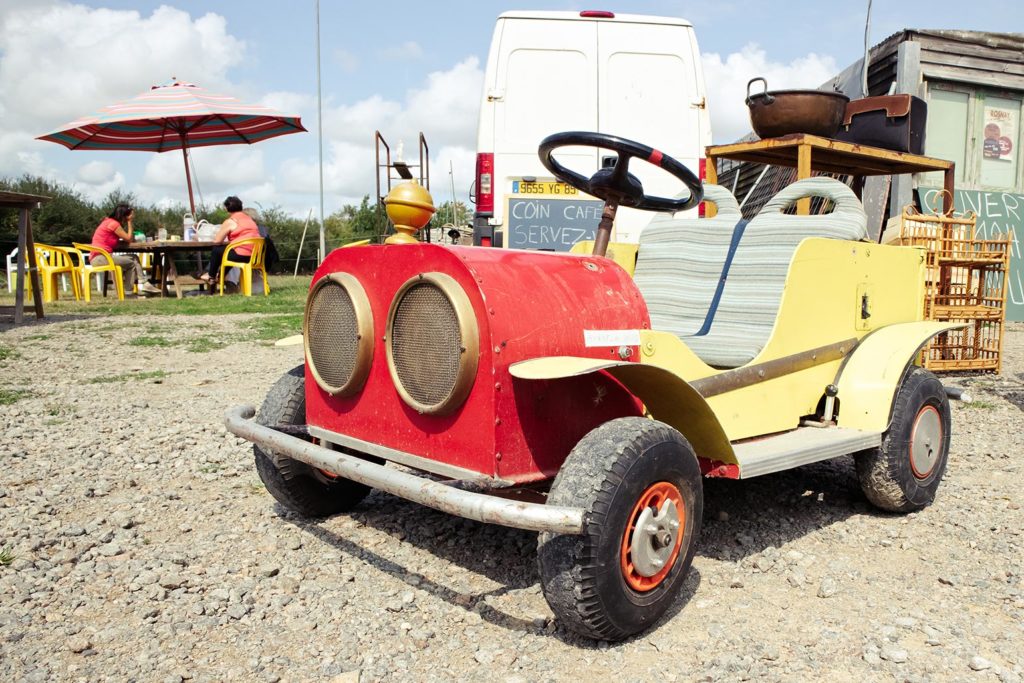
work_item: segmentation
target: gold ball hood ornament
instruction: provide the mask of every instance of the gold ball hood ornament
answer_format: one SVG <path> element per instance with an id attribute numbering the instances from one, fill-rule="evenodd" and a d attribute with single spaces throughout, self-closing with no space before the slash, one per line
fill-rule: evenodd
<path id="1" fill-rule="evenodd" d="M 388 217 L 394 224 L 396 232 L 385 240 L 385 244 L 410 244 L 419 242 L 414 235 L 429 222 L 436 210 L 433 204 L 431 196 L 427 190 L 414 181 L 410 181 L 399 184 L 392 189 L 384 200 Z"/>

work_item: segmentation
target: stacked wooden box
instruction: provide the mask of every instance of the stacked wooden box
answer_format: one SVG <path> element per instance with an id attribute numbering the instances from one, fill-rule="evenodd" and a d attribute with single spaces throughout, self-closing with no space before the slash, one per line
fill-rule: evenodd
<path id="1" fill-rule="evenodd" d="M 952 216 L 922 214 L 909 207 L 901 216 L 900 243 L 904 245 L 924 247 L 927 253 L 926 288 L 924 306 L 924 319 L 964 323 L 965 327 L 938 335 L 923 351 L 923 363 L 932 371 L 1000 371 L 1011 235 L 997 235 L 992 239 L 978 239 L 976 232 L 976 218 L 973 214 Z"/>

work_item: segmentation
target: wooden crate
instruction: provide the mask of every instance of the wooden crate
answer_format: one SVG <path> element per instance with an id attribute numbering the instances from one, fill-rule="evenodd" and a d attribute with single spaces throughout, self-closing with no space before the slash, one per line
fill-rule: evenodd
<path id="1" fill-rule="evenodd" d="M 992 239 L 978 239 L 975 215 L 951 216 L 922 214 L 910 207 L 902 213 L 899 244 L 926 248 L 926 282 L 924 306 L 924 319 L 964 323 L 963 329 L 937 335 L 921 354 L 926 367 L 936 372 L 947 371 L 980 370 L 1000 372 L 1011 235 L 1000 235 Z"/>

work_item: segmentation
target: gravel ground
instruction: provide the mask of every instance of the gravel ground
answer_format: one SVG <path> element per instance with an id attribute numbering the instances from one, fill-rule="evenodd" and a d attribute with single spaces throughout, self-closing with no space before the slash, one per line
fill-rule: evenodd
<path id="1" fill-rule="evenodd" d="M 1024 549 L 1021 478 L 1024 473 L 1024 324 L 1009 324 L 1004 375 L 965 378 L 977 402 L 955 405 L 951 463 L 935 504 L 916 515 L 896 516 L 873 511 L 859 490 L 849 458 L 744 482 L 706 481 L 705 531 L 682 599 L 659 628 L 611 647 L 583 641 L 555 623 L 539 589 L 534 534 L 464 521 L 376 492 L 355 512 L 312 525 L 280 509 L 257 481 L 249 445 L 227 433 L 220 422 L 225 406 L 259 401 L 278 375 L 301 362 L 301 347 L 277 348 L 256 341 L 198 353 L 193 340 L 236 336 L 242 318 L 222 317 L 57 319 L 0 332 L 0 344 L 15 351 L 0 362 L 0 385 L 31 392 L 0 408 L 0 544 L 13 558 L 0 556 L 0 679 L 14 681 L 416 680 L 556 681 L 829 680 L 886 681 L 1020 681 L 1024 675 Z M 170 345 L 151 347 L 127 345 L 143 329 L 166 330 Z"/>

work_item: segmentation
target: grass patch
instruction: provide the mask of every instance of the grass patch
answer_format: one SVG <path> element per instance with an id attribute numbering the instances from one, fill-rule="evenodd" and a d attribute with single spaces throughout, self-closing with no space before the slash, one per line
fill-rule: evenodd
<path id="1" fill-rule="evenodd" d="M 8 566 L 13 563 L 16 556 L 14 555 L 13 550 L 10 546 L 5 546 L 2 548 L 0 548 L 0 566 Z"/>
<path id="2" fill-rule="evenodd" d="M 221 465 L 217 463 L 207 463 L 199 467 L 199 472 L 206 474 L 210 474 L 215 473 L 222 469 Z"/>
<path id="3" fill-rule="evenodd" d="M 189 351 L 195 353 L 204 353 L 224 348 L 228 345 L 227 342 L 207 337 L 200 337 L 188 341 L 185 348 Z"/>
<path id="4" fill-rule="evenodd" d="M 53 338 L 53 335 L 45 333 L 39 333 L 41 334 L 36 334 L 25 337 L 26 340 L 37 341 L 48 340 Z"/>
<path id="5" fill-rule="evenodd" d="M 0 388 L 0 405 L 10 405 L 15 403 L 18 401 L 31 395 L 31 391 L 20 389 L 14 389 Z"/>
<path id="6" fill-rule="evenodd" d="M 0 361 L 11 359 L 17 357 L 16 351 L 12 348 L 6 345 L 0 344 Z"/>
<path id="7" fill-rule="evenodd" d="M 140 336 L 129 341 L 129 345 L 133 346 L 148 347 L 169 347 L 175 345 L 171 340 L 161 336 Z"/>
<path id="8" fill-rule="evenodd" d="M 283 313 L 301 314 L 311 280 L 309 276 L 293 277 L 289 275 L 270 276 L 270 296 L 255 295 L 249 298 L 239 295 L 210 295 L 188 296 L 178 300 L 174 295 L 165 298 L 153 297 L 120 301 L 112 297 L 93 297 L 92 302 L 62 300 L 47 304 L 46 313 L 65 314 L 147 315 L 205 315 Z M 0 305 L 13 303 L 13 296 L 4 292 L 0 297 Z"/>
<path id="9" fill-rule="evenodd" d="M 967 403 L 960 402 L 964 408 L 985 410 L 997 408 L 999 404 L 989 401 L 976 401 L 978 400 Z"/>
<path id="10" fill-rule="evenodd" d="M 159 380 L 167 377 L 169 373 L 162 370 L 156 370 L 145 372 L 134 372 L 124 373 L 117 375 L 110 375 L 91 378 L 85 383 L 92 384 L 102 384 L 122 382 L 132 380 Z"/>
<path id="11" fill-rule="evenodd" d="M 276 340 L 293 335 L 302 333 L 303 313 L 297 313 L 284 315 L 261 316 L 243 324 L 243 328 L 246 332 L 245 339 L 252 341 Z"/>

